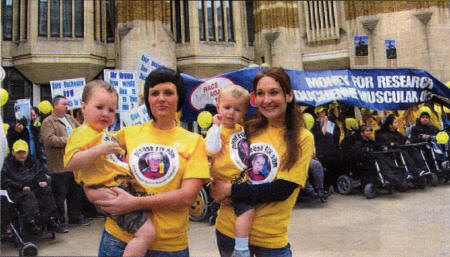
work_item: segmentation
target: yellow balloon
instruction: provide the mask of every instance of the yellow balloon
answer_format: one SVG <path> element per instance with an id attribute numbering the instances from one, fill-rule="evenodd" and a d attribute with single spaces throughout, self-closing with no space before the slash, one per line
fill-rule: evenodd
<path id="1" fill-rule="evenodd" d="M 0 91 L 0 106 L 3 106 L 7 102 L 9 98 L 9 94 L 8 93 L 5 89 L 1 88 Z"/>
<path id="2" fill-rule="evenodd" d="M 346 118 L 345 121 L 345 126 L 347 130 L 357 129 L 358 127 L 358 123 L 356 119 L 354 118 Z"/>
<path id="3" fill-rule="evenodd" d="M 211 125 L 213 118 L 212 114 L 210 112 L 206 111 L 203 111 L 199 113 L 197 119 L 198 125 L 203 129 L 207 128 Z"/>
<path id="4" fill-rule="evenodd" d="M 43 101 L 42 101 L 38 104 L 38 108 L 41 113 L 45 114 L 49 114 L 53 109 L 52 105 L 49 101 L 45 100 Z"/>
<path id="5" fill-rule="evenodd" d="M 9 124 L 7 123 L 3 123 L 4 134 L 6 135 L 9 128 Z"/>
<path id="6" fill-rule="evenodd" d="M 314 108 L 314 112 L 317 116 L 321 111 L 322 113 L 324 111 L 324 107 L 322 106 L 318 106 Z"/>
<path id="7" fill-rule="evenodd" d="M 305 123 L 307 129 L 310 130 L 313 126 L 315 121 L 314 120 L 313 116 L 309 113 L 304 113 L 303 116 Z"/>
<path id="8" fill-rule="evenodd" d="M 450 81 L 447 81 L 446 84 L 446 86 L 450 88 Z"/>
<path id="9" fill-rule="evenodd" d="M 447 143 L 449 139 L 449 135 L 444 131 L 442 131 L 438 133 L 437 132 L 436 139 L 439 144 L 445 144 Z"/>

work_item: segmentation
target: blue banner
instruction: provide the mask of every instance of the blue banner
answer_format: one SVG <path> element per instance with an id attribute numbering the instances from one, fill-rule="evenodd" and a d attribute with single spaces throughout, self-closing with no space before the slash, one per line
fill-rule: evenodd
<path id="1" fill-rule="evenodd" d="M 344 70 L 303 71 L 297 70 L 286 70 L 293 86 L 296 102 L 307 105 L 316 106 L 323 105 L 336 100 L 344 104 L 378 110 L 392 110 L 407 109 L 410 105 L 424 101 L 428 92 L 450 98 L 450 88 L 427 72 L 420 69 L 346 69 Z M 241 85 L 251 92 L 251 84 L 254 77 L 262 68 L 245 68 L 225 73 L 205 79 L 199 79 L 182 73 L 186 90 L 186 100 L 183 106 L 182 121 L 195 121 L 199 111 L 208 104 L 215 104 L 220 88 L 230 83 Z M 252 105 L 249 109 L 250 115 L 256 109 Z"/>

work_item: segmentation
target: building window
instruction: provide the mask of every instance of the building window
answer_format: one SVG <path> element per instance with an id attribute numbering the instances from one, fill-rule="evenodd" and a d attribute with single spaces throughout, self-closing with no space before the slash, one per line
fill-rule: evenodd
<path id="1" fill-rule="evenodd" d="M 216 40 L 215 31 L 215 22 L 214 15 L 213 0 L 207 0 L 206 3 L 207 20 L 207 24 L 208 30 L 207 29 L 208 35 L 208 40 L 210 41 L 214 41 Z"/>
<path id="2" fill-rule="evenodd" d="M 204 2 L 202 1 L 198 1 L 198 13 L 199 31 L 199 37 L 201 41 L 205 41 L 206 39 L 205 19 L 204 14 Z"/>
<path id="3" fill-rule="evenodd" d="M 255 35 L 254 29 L 254 25 L 253 6 L 253 1 L 251 0 L 246 0 L 246 12 L 247 30 L 248 42 L 249 46 L 253 46 L 254 42 L 254 33 Z"/>
<path id="4" fill-rule="evenodd" d="M 47 13 L 48 9 L 48 1 L 46 0 L 39 0 L 39 4 L 38 15 L 39 16 L 38 23 L 38 35 L 41 36 L 47 36 L 48 30 L 47 31 L 48 23 Z"/>
<path id="5" fill-rule="evenodd" d="M 84 37 L 84 0 L 39 0 L 38 36 L 48 37 L 48 31 L 50 28 L 50 36 L 53 37 L 74 37 Z"/>
<path id="6" fill-rule="evenodd" d="M 184 25 L 184 34 L 185 42 L 189 42 L 190 40 L 190 36 L 189 19 L 189 2 L 188 0 L 184 0 L 183 3 L 183 7 Z"/>
<path id="7" fill-rule="evenodd" d="M 234 41 L 234 28 L 232 18 L 232 0 L 202 0 L 198 2 L 198 13 L 199 23 L 200 41 L 206 41 L 206 39 L 209 41 Z"/>
<path id="8" fill-rule="evenodd" d="M 336 7 L 337 8 L 335 1 L 305 1 L 304 4 L 306 28 L 307 41 L 310 42 L 327 40 L 339 38 L 339 27 L 337 23 L 338 20 Z"/>
<path id="9" fill-rule="evenodd" d="M 12 40 L 13 20 L 13 0 L 2 0 L 2 22 L 3 40 Z"/>
<path id="10" fill-rule="evenodd" d="M 107 0 L 106 3 L 106 26 L 107 38 L 107 42 L 110 43 L 115 41 L 115 32 L 114 34 L 115 28 L 115 22 L 114 24 L 115 16 L 114 17 L 115 10 L 114 3 L 113 3 L 109 0 Z"/>
<path id="11" fill-rule="evenodd" d="M 175 39 L 177 43 L 182 43 L 182 39 L 184 38 L 184 42 L 189 42 L 190 40 L 189 14 L 189 0 L 179 0 L 170 2 L 171 6 L 171 30 L 174 35 Z"/>

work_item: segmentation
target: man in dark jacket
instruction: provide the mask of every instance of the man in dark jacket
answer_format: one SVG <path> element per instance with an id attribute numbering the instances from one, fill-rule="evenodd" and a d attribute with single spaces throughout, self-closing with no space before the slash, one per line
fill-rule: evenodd
<path id="1" fill-rule="evenodd" d="M 56 218 L 56 207 L 51 188 L 47 183 L 46 171 L 43 165 L 33 157 L 28 154 L 28 144 L 23 140 L 18 140 L 13 144 L 11 153 L 5 160 L 1 174 L 1 184 L 2 188 L 7 190 L 10 197 L 17 205 L 19 213 L 23 218 L 24 222 L 33 233 L 39 233 L 40 229 L 38 225 L 42 220 L 48 221 L 52 229 L 58 229 L 58 221 Z"/>

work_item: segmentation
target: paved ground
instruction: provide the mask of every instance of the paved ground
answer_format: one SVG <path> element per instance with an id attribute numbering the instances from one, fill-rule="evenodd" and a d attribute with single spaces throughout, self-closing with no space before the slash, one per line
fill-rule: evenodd
<path id="1" fill-rule="evenodd" d="M 429 187 L 424 190 L 413 190 L 406 193 L 396 193 L 392 195 L 384 195 L 372 200 L 367 200 L 361 195 L 342 196 L 337 194 L 332 195 L 327 204 L 301 203 L 295 207 L 291 221 L 290 239 L 294 256 L 446 256 L 450 256 L 450 185 L 441 185 L 433 188 Z M 102 230 L 102 219 L 94 219 L 92 226 L 72 228 L 68 234 L 58 234 L 55 241 L 45 240 L 39 242 L 40 256 L 92 256 L 96 255 L 100 234 Z M 190 229 L 190 250 L 191 256 L 202 256 L 209 257 L 218 256 L 215 243 L 214 229 L 205 222 L 192 222 Z M 13 248 L 11 243 L 6 242 L 1 245 L 0 255 L 18 255 L 17 250 Z"/>

